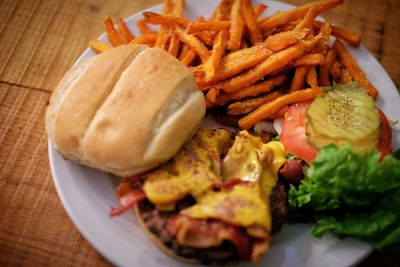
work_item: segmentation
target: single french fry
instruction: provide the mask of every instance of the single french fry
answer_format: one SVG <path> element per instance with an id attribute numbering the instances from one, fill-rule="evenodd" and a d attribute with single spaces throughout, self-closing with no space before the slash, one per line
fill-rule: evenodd
<path id="1" fill-rule="evenodd" d="M 270 49 L 271 51 L 276 52 L 283 50 L 305 38 L 309 31 L 308 29 L 299 29 L 301 30 L 296 30 L 283 32 L 268 36 L 264 43 L 266 48 Z"/>
<path id="2" fill-rule="evenodd" d="M 341 69 L 340 64 L 339 62 L 335 60 L 335 61 L 332 66 L 330 70 L 330 74 L 331 74 L 333 80 L 337 83 L 339 83 L 339 82 L 341 75 Z"/>
<path id="3" fill-rule="evenodd" d="M 204 22 L 197 22 L 189 24 L 187 31 L 188 34 L 191 34 L 204 31 L 216 31 L 227 30 L 229 29 L 231 24 L 230 21 L 208 21 Z"/>
<path id="4" fill-rule="evenodd" d="M 262 20 L 259 26 L 265 32 L 267 32 L 277 27 L 288 24 L 288 22 L 296 20 L 303 17 L 311 6 L 313 5 L 313 3 L 305 5 L 301 6 L 300 6 L 291 10 L 280 12 L 278 12 L 273 15 Z"/>
<path id="5" fill-rule="evenodd" d="M 249 114 L 245 116 L 239 120 L 239 125 L 241 129 L 247 130 L 256 124 L 260 121 L 267 118 L 271 116 L 281 109 L 282 107 L 290 105 L 297 102 L 307 101 L 311 100 L 320 95 L 324 93 L 324 89 L 321 87 L 317 87 L 315 88 L 305 89 L 289 93 L 285 95 L 279 97 L 275 99 L 270 102 L 263 105 Z"/>
<path id="6" fill-rule="evenodd" d="M 270 56 L 273 53 L 262 45 L 257 45 L 230 53 L 226 54 L 222 59 L 221 68 L 233 69 L 239 65 L 237 64 L 246 63 L 246 66 L 248 61 L 251 61 L 249 66 L 245 67 L 239 66 L 241 71 L 252 67 L 264 60 L 265 58 Z M 193 68 L 202 70 L 202 65 Z M 239 72 L 235 72 L 232 76 L 238 73 Z M 253 60 L 257 61 L 253 63 Z M 224 79 L 226 78 L 224 75 Z"/>
<path id="7" fill-rule="evenodd" d="M 106 16 L 104 19 L 104 23 L 107 36 L 110 43 L 114 46 L 118 46 L 126 43 L 123 37 L 120 32 L 117 31 L 112 20 L 109 16 Z"/>
<path id="8" fill-rule="evenodd" d="M 205 74 L 205 81 L 207 82 L 211 80 L 215 75 L 220 65 L 221 59 L 224 53 L 227 39 L 227 32 L 225 31 L 220 31 L 217 36 L 210 56 L 204 64 L 203 67 Z"/>
<path id="9" fill-rule="evenodd" d="M 271 93 L 265 94 L 257 97 L 251 98 L 241 101 L 234 102 L 228 105 L 227 110 L 227 115 L 230 116 L 242 116 L 249 113 L 253 111 L 259 107 L 263 104 L 269 102 L 278 97 L 282 95 L 283 94 L 277 91 Z"/>
<path id="10" fill-rule="evenodd" d="M 264 104 L 274 100 L 275 99 L 283 95 L 280 91 L 275 91 L 258 97 L 247 99 L 246 100 L 233 103 L 228 106 L 228 115 L 238 115 L 247 114 L 255 110 Z"/>
<path id="11" fill-rule="evenodd" d="M 267 6 L 263 4 L 260 4 L 256 6 L 255 5 L 254 10 L 255 16 L 257 17 L 261 16 L 263 12 L 267 9 Z"/>
<path id="12" fill-rule="evenodd" d="M 157 47 L 161 48 L 165 50 L 167 50 L 169 37 L 168 30 L 169 29 L 164 29 L 166 30 L 161 30 L 158 35 L 155 43 L 155 47 Z"/>
<path id="13" fill-rule="evenodd" d="M 330 23 L 328 20 L 326 23 L 325 21 L 321 27 L 320 26 L 319 32 L 322 34 L 323 38 L 316 50 L 317 50 L 323 54 L 325 56 L 329 49 L 329 41 L 331 34 L 331 28 Z"/>
<path id="14" fill-rule="evenodd" d="M 248 29 L 252 43 L 255 44 L 262 42 L 263 38 L 262 39 L 261 31 L 258 26 L 257 17 L 254 11 L 254 9 L 252 5 L 251 0 L 241 0 L 242 10 L 243 17 Z"/>
<path id="15" fill-rule="evenodd" d="M 211 87 L 213 88 L 210 88 L 210 89 L 206 95 L 206 99 L 212 103 L 214 103 L 215 102 L 218 95 L 219 95 L 220 91 L 219 89 L 215 88 Z"/>
<path id="16" fill-rule="evenodd" d="M 173 16 L 176 16 L 181 17 L 183 15 L 183 11 L 185 6 L 185 0 L 176 0 L 175 3 L 172 13 Z"/>
<path id="17" fill-rule="evenodd" d="M 145 19 L 143 18 L 144 19 L 140 19 L 136 21 L 136 25 L 140 33 L 140 34 L 144 35 L 142 34 L 149 34 L 154 32 L 148 27 L 148 26 Z"/>
<path id="18" fill-rule="evenodd" d="M 174 7 L 174 5 L 173 0 L 164 0 L 163 10 L 162 13 L 163 15 L 167 15 L 172 14 Z"/>
<path id="19" fill-rule="evenodd" d="M 273 53 L 262 45 L 256 45 L 258 46 L 253 46 L 248 48 L 236 51 L 228 54 L 223 58 L 223 62 L 231 67 L 232 67 L 237 64 L 240 60 L 244 60 L 252 57 L 257 58 L 255 57 L 265 56 L 266 54 L 269 56 Z"/>
<path id="20" fill-rule="evenodd" d="M 296 68 L 294 76 L 292 80 L 291 85 L 289 92 L 292 92 L 297 91 L 304 88 L 304 87 L 306 76 L 308 72 L 308 66 L 301 66 Z"/>
<path id="21" fill-rule="evenodd" d="M 105 43 L 97 40 L 90 40 L 89 45 L 95 52 L 100 53 L 101 53 L 107 50 L 111 49 L 111 47 Z"/>
<path id="22" fill-rule="evenodd" d="M 176 27 L 175 32 L 180 40 L 180 41 L 185 43 L 186 44 L 194 51 L 198 54 L 202 62 L 205 62 L 208 58 L 210 56 L 210 52 L 207 48 L 199 39 L 192 35 L 186 34 L 184 30 Z"/>
<path id="23" fill-rule="evenodd" d="M 129 43 L 134 37 L 130 30 L 128 28 L 124 21 L 120 18 L 118 18 L 118 29 L 121 34 L 124 38 L 127 43 Z"/>
<path id="24" fill-rule="evenodd" d="M 263 20 L 260 24 L 260 28 L 265 32 L 282 25 L 286 24 L 290 21 L 296 20 L 300 18 L 304 17 L 307 12 L 311 7 L 315 7 L 318 12 L 321 13 L 330 9 L 338 5 L 343 3 L 343 0 L 321 0 L 316 2 L 315 2 L 298 7 L 291 10 L 286 11 L 277 13 Z"/>
<path id="25" fill-rule="evenodd" d="M 222 0 L 218 6 L 216 12 L 215 19 L 212 20 L 216 21 L 225 21 L 230 19 L 230 14 L 231 10 L 234 0 Z"/>
<path id="26" fill-rule="evenodd" d="M 339 83 L 344 84 L 346 84 L 353 80 L 353 79 L 348 69 L 346 68 L 342 68 L 341 71 L 341 76 L 339 80 Z"/>
<path id="27" fill-rule="evenodd" d="M 178 54 L 180 46 L 180 41 L 178 37 L 177 37 L 175 33 L 173 33 L 172 37 L 171 37 L 169 45 L 168 50 L 169 53 L 176 57 Z M 181 17 L 183 15 L 183 11 L 185 6 L 185 0 L 176 0 L 173 8 L 172 15 L 177 17 Z"/>
<path id="28" fill-rule="evenodd" d="M 332 33 L 332 35 L 348 43 L 354 47 L 358 47 L 361 41 L 361 36 L 358 34 L 354 32 L 349 31 L 343 28 L 338 26 L 330 25 Z M 313 27 L 318 30 L 322 27 L 323 23 L 319 21 L 315 20 L 313 23 Z"/>
<path id="29" fill-rule="evenodd" d="M 318 15 L 319 14 L 319 10 L 316 7 L 312 6 L 313 7 L 309 8 L 306 14 L 302 20 L 298 23 L 294 29 L 296 30 L 305 29 L 303 28 L 311 29 L 312 25 L 313 22 Z"/>
<path id="30" fill-rule="evenodd" d="M 231 11 L 230 18 L 231 26 L 229 31 L 230 35 L 230 38 L 227 45 L 227 48 L 232 51 L 236 51 L 239 50 L 243 33 L 244 27 L 244 21 L 241 14 L 241 0 L 235 0 L 232 6 Z"/>
<path id="31" fill-rule="evenodd" d="M 143 14 L 147 23 L 158 25 L 164 25 L 169 26 L 180 25 L 186 27 L 191 23 L 191 21 L 183 17 L 177 17 L 169 15 L 162 15 L 152 12 L 143 12 Z"/>
<path id="32" fill-rule="evenodd" d="M 175 32 L 170 40 L 169 46 L 168 48 L 168 52 L 174 56 L 177 57 L 179 51 L 180 45 L 180 41 L 178 37 L 177 38 Z"/>
<path id="33" fill-rule="evenodd" d="M 322 65 L 321 66 L 319 70 L 319 84 L 322 86 L 330 86 L 331 84 L 329 80 L 329 74 L 330 70 L 336 59 L 336 54 L 335 50 L 331 49 L 327 52 L 325 63 Z"/>
<path id="34" fill-rule="evenodd" d="M 186 66 L 190 66 L 192 62 L 193 62 L 197 55 L 197 54 L 193 49 L 189 49 L 187 53 L 182 57 L 181 62 L 185 64 Z"/>
<path id="35" fill-rule="evenodd" d="M 215 104 L 222 105 L 226 103 L 231 102 L 235 100 L 241 100 L 250 97 L 254 97 L 263 94 L 267 93 L 278 86 L 282 85 L 285 80 L 286 80 L 286 76 L 284 75 L 278 75 L 280 76 L 273 77 L 257 84 L 244 88 L 234 93 L 225 93 L 221 92 L 218 96 L 215 102 Z"/>
<path id="36" fill-rule="evenodd" d="M 315 66 L 311 66 L 309 67 L 308 68 L 308 73 L 307 71 L 306 81 L 308 85 L 312 88 L 318 87 L 318 81 L 317 74 Z"/>
<path id="37" fill-rule="evenodd" d="M 349 71 L 354 80 L 361 86 L 367 90 L 369 95 L 375 99 L 377 96 L 379 92 L 368 80 L 365 75 L 349 52 L 347 50 L 343 44 L 339 39 L 336 39 L 333 46 L 337 54 L 341 61 L 346 67 Z"/>
<path id="38" fill-rule="evenodd" d="M 158 37 L 158 34 L 154 33 L 147 33 L 149 34 L 144 34 L 132 40 L 129 44 L 146 44 L 150 45 L 150 44 L 154 45 Z"/>
<path id="39" fill-rule="evenodd" d="M 313 53 L 311 54 L 306 54 L 293 62 L 293 67 L 306 66 L 310 66 L 321 65 L 325 64 L 326 60 L 324 55 L 317 53 Z"/>
<path id="40" fill-rule="evenodd" d="M 174 6 L 172 0 L 164 0 L 164 4 L 163 9 L 162 16 L 158 14 L 149 12 L 148 13 L 144 12 L 143 14 L 146 21 L 150 23 L 157 24 L 160 22 L 161 27 L 156 41 L 154 46 L 157 47 L 161 48 L 165 50 L 167 49 L 167 45 L 169 38 L 169 33 L 171 25 L 172 24 L 163 24 L 159 21 L 162 20 L 163 16 L 167 16 L 171 14 L 173 10 Z M 152 22 L 150 21 L 155 20 Z"/>
<path id="41" fill-rule="evenodd" d="M 219 84 L 217 87 L 220 88 L 226 92 L 231 93 L 239 90 L 244 87 L 250 86 L 262 78 L 267 75 L 275 72 L 281 69 L 292 61 L 295 60 L 303 55 L 309 50 L 315 47 L 320 41 L 323 36 L 319 35 L 308 41 L 302 41 L 288 48 L 273 55 L 266 60 L 247 72 L 232 78 Z"/>
<path id="42" fill-rule="evenodd" d="M 217 73 L 214 77 L 209 83 L 205 81 L 204 75 L 200 75 L 196 76 L 196 80 L 200 88 L 203 89 L 217 82 L 230 78 L 239 73 L 243 71 L 251 68 L 262 62 L 272 55 L 272 52 L 261 45 L 258 45 L 231 53 L 223 57 L 221 61 L 220 67 Z"/>

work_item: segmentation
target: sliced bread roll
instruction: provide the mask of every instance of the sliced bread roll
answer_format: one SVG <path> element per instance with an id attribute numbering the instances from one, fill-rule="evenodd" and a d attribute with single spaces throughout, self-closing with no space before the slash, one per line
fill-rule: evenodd
<path id="1" fill-rule="evenodd" d="M 197 128 L 205 114 L 205 102 L 203 94 L 198 90 L 192 72 L 183 64 L 164 50 L 140 45 L 124 45 L 106 51 L 75 66 L 64 76 L 52 95 L 46 114 L 46 129 L 49 137 L 56 148 L 64 157 L 92 167 L 122 176 L 134 175 L 152 168 L 170 159 Z"/>

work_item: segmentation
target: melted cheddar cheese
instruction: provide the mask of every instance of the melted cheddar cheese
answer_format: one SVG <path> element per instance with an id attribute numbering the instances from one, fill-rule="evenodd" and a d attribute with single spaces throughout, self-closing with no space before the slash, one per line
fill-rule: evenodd
<path id="1" fill-rule="evenodd" d="M 279 169 L 286 161 L 286 152 L 284 146 L 279 142 L 272 141 L 266 144 L 262 142 L 260 138 L 250 135 L 246 130 L 238 133 L 232 146 L 221 163 L 221 158 L 226 152 L 231 142 L 229 132 L 222 129 L 211 129 L 205 128 L 199 130 L 192 141 L 182 149 L 172 161 L 151 174 L 144 184 L 143 188 L 148 199 L 160 209 L 173 209 L 176 202 L 188 195 L 194 196 L 196 204 L 179 212 L 192 218 L 201 219 L 215 218 L 236 225 L 246 227 L 255 225 L 263 227 L 268 232 L 271 228 L 271 214 L 269 204 L 269 197 L 277 181 L 277 173 Z M 213 191 L 213 184 L 228 181 L 233 179 L 239 179 L 248 183 L 236 185 L 230 188 L 217 191 Z"/>
<path id="2" fill-rule="evenodd" d="M 271 214 L 269 206 L 269 197 L 273 189 L 277 182 L 277 173 L 279 169 L 286 161 L 286 152 L 284 147 L 281 143 L 273 141 L 265 144 L 257 137 L 251 136 L 247 131 L 243 131 L 238 134 L 232 147 L 228 152 L 223 162 L 222 170 L 223 180 L 240 179 L 250 183 L 237 185 L 227 190 L 223 190 L 216 192 L 210 191 L 196 198 L 197 204 L 181 211 L 181 213 L 190 217 L 200 219 L 215 218 L 230 223 L 247 227 L 247 226 L 258 225 L 269 231 L 271 228 Z"/>
<path id="3" fill-rule="evenodd" d="M 187 195 L 191 195 L 195 198 L 212 189 L 213 184 L 221 181 L 221 168 L 220 157 L 225 154 L 231 143 L 229 131 L 221 129 L 202 128 L 198 130 L 191 142 L 181 149 L 171 162 L 167 164 L 150 174 L 149 178 L 145 182 L 143 188 L 148 199 L 159 208 L 164 208 L 168 207 L 173 208 L 175 203 Z"/>
<path id="4" fill-rule="evenodd" d="M 219 219 L 226 222 L 246 227 L 253 225 L 259 225 L 268 230 L 271 224 L 268 201 L 264 201 L 261 197 L 260 187 L 255 183 L 250 183 L 248 184 L 240 184 L 235 186 L 229 190 L 222 190 L 218 192 L 210 191 L 199 198 L 197 204 L 181 211 L 181 213 L 192 218 L 201 219 L 206 219 L 210 218 Z"/>

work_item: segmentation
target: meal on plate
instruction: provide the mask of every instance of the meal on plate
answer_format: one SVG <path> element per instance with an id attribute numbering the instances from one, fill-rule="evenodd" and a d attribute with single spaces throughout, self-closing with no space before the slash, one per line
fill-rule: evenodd
<path id="1" fill-rule="evenodd" d="M 46 115 L 46 130 L 54 146 L 66 158 L 122 177 L 117 190 L 120 206 L 110 210 L 113 217 L 133 209 L 138 223 L 151 240 L 164 252 L 183 261 L 211 264 L 223 264 L 241 261 L 259 261 L 273 243 L 273 237 L 285 222 L 315 222 L 313 234 L 318 237 L 331 230 L 341 238 L 348 236 L 358 237 L 379 249 L 400 242 L 400 151 L 392 152 L 392 123 L 374 103 L 380 91 L 372 85 L 348 50 L 347 45 L 357 48 L 362 40 L 358 34 L 317 18 L 320 14 L 341 4 L 344 0 L 321 0 L 288 10 L 264 16 L 269 8 L 263 4 L 255 5 L 249 0 L 222 0 L 209 17 L 192 20 L 184 16 L 185 0 L 165 0 L 162 13 L 145 12 L 136 24 L 139 35 L 134 35 L 121 18 L 115 26 L 110 16 L 103 19 L 109 43 L 92 40 L 89 45 L 98 54 L 74 66 L 64 77 L 53 94 Z M 220 127 L 205 126 L 211 120 Z"/>

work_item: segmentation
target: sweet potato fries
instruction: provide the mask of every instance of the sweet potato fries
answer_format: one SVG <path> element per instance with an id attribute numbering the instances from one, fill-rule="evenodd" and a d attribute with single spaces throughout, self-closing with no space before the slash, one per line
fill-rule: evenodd
<path id="1" fill-rule="evenodd" d="M 376 98 L 379 92 L 368 80 L 342 41 L 354 47 L 358 47 L 362 38 L 359 35 L 338 26 L 331 25 L 330 20 L 323 22 L 315 19 L 322 13 L 342 4 L 344 0 L 321 0 L 288 10 L 262 17 L 269 10 L 266 5 L 253 5 L 252 0 L 222 0 L 208 18 L 200 17 L 192 20 L 183 16 L 185 0 L 165 0 L 162 14 L 143 12 L 143 18 L 136 22 L 138 34 L 133 34 L 123 20 L 118 19 L 116 27 L 110 16 L 103 19 L 109 43 L 113 46 L 128 44 L 145 44 L 165 49 L 192 69 L 200 90 L 204 91 L 208 110 L 218 107 L 217 112 L 243 116 L 239 121 L 239 126 L 244 129 L 249 129 L 261 120 L 283 116 L 289 104 L 312 99 L 323 92 L 322 86 L 329 86 L 335 83 L 356 81 L 367 90 L 372 97 Z M 99 53 L 111 48 L 110 45 L 97 41 L 90 41 L 90 47 Z M 336 40 L 331 48 L 329 41 L 334 36 Z"/>

